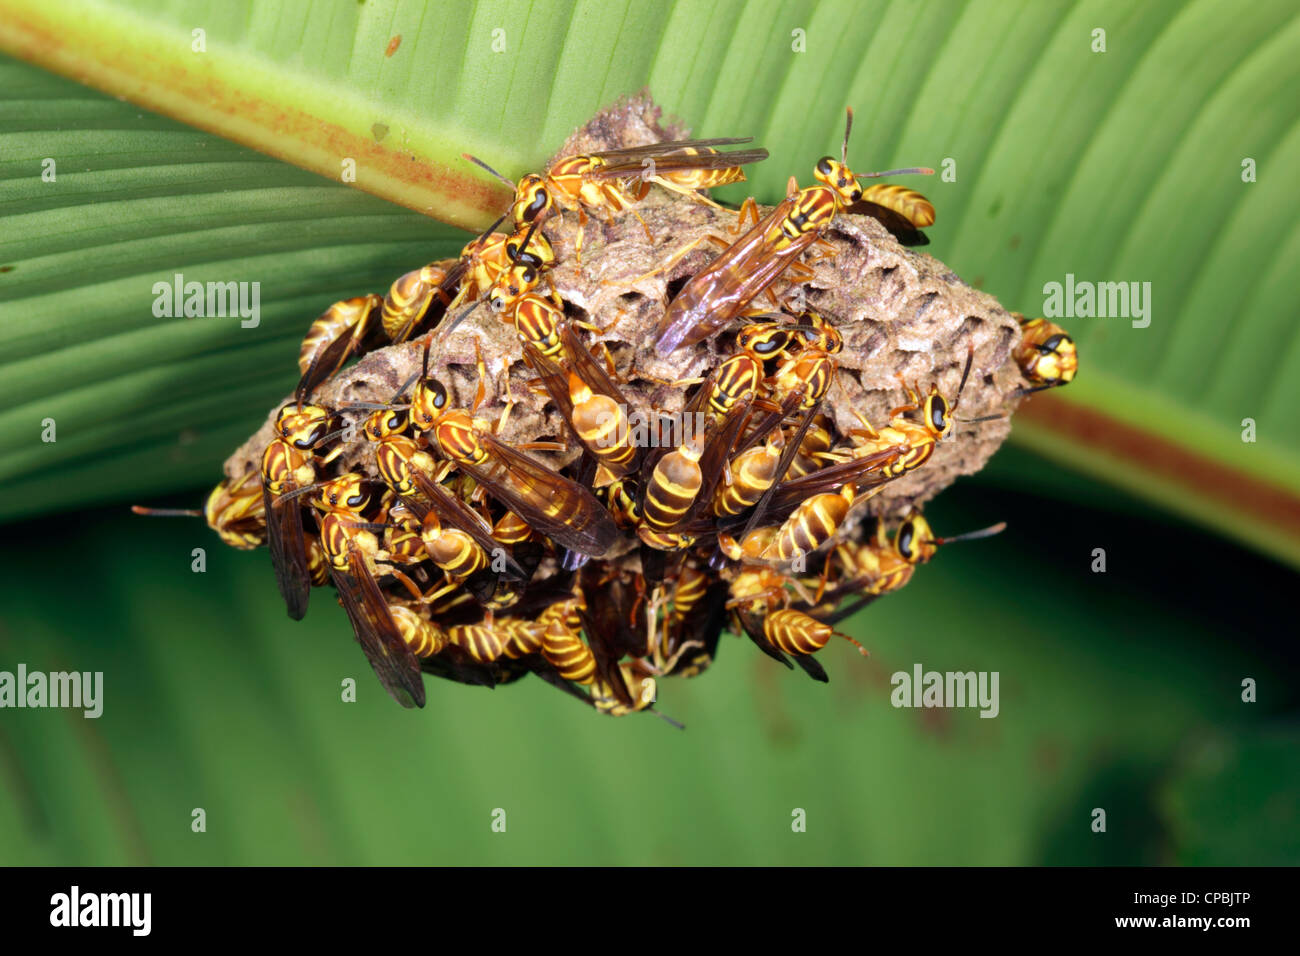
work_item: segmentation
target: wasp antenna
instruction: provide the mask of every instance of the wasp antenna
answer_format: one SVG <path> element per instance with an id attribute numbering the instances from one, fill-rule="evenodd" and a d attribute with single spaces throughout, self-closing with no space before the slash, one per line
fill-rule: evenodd
<path id="1" fill-rule="evenodd" d="M 400 407 L 390 403 L 355 402 L 341 407 L 336 410 L 339 412 L 384 410 L 394 409 Z M 414 380 L 414 376 L 406 384 L 408 387 Z"/>
<path id="2" fill-rule="evenodd" d="M 848 641 L 854 645 L 862 656 L 869 657 L 869 651 L 860 642 L 846 634 L 838 631 L 834 631 L 831 633 Z"/>
<path id="3" fill-rule="evenodd" d="M 530 224 L 523 241 L 515 252 L 510 254 L 511 260 L 517 263 L 525 255 L 535 233 L 539 226 L 539 219 L 534 218 Z"/>
<path id="4" fill-rule="evenodd" d="M 686 729 L 684 724 L 672 718 L 652 707 L 646 709 L 677 729 L 684 731 Z"/>
<path id="5" fill-rule="evenodd" d="M 957 408 L 963 391 L 969 376 L 973 362 L 973 354 L 974 350 L 973 345 L 968 345 L 968 355 L 964 366 L 962 375 L 956 395 L 952 404 L 953 411 Z"/>
<path id="6" fill-rule="evenodd" d="M 1019 389 L 1014 392 L 1014 397 L 1023 397 L 1034 393 L 1043 391 L 1060 386 L 1065 384 L 1064 380 L 1057 380 L 1057 381 L 1039 386 Z"/>
<path id="7" fill-rule="evenodd" d="M 847 166 L 847 147 L 851 131 L 853 120 L 853 111 L 851 107 L 847 107 L 846 110 L 847 115 L 845 132 L 842 147 L 842 161 L 843 165 Z"/>
<path id="8" fill-rule="evenodd" d="M 481 300 L 469 304 L 457 315 L 439 327 L 438 331 L 444 339 L 451 334 L 460 323 L 479 306 Z M 428 349 L 433 337 L 431 333 L 426 339 L 425 347 L 426 353 L 426 373 L 425 377 L 427 377 L 427 357 Z"/>
<path id="9" fill-rule="evenodd" d="M 301 496 L 317 490 L 324 486 L 325 482 L 313 482 L 315 483 L 291 490 L 280 495 L 273 500 L 272 507 L 277 509 L 284 506 L 285 503 Z"/>
<path id="10" fill-rule="evenodd" d="M 863 173 L 856 174 L 861 178 L 877 178 L 902 175 L 934 175 L 934 168 L 924 167 L 908 167 L 875 172 Z"/>
<path id="11" fill-rule="evenodd" d="M 373 532 L 382 532 L 389 529 L 400 530 L 398 526 L 391 525 L 384 523 L 366 522 L 346 522 L 347 527 L 354 530 L 363 530 Z M 394 562 L 382 559 L 378 559 L 376 563 L 394 564 Z"/>
<path id="12" fill-rule="evenodd" d="M 943 545 L 961 541 L 977 540 L 994 536 L 1004 531 L 1007 526 L 1007 522 L 1003 521 L 986 528 L 950 537 L 938 537 L 934 539 L 936 544 Z"/>
<path id="13" fill-rule="evenodd" d="M 178 509 L 156 508 L 134 505 L 130 507 L 133 513 L 140 515 L 166 517 L 203 517 L 203 511 L 196 509 Z"/>
<path id="14" fill-rule="evenodd" d="M 975 418 L 962 418 L 954 417 L 954 421 L 965 424 L 971 424 L 1002 420 L 1006 420 L 1010 417 L 1006 414 L 996 414 Z"/>
<path id="15" fill-rule="evenodd" d="M 507 214 L 504 213 L 496 219 L 479 237 L 479 241 L 485 241 L 505 219 Z"/>
<path id="16" fill-rule="evenodd" d="M 512 189 L 515 187 L 515 183 L 497 171 L 482 160 L 468 153 L 462 153 L 460 157 L 478 166 L 500 181 Z"/>
<path id="17" fill-rule="evenodd" d="M 421 373 L 412 373 L 402 384 L 398 390 L 394 395 L 393 401 L 396 402 L 405 395 L 407 391 L 419 378 Z M 387 407 L 396 408 L 410 408 L 409 404 L 403 406 L 394 404 Z"/>
<path id="18" fill-rule="evenodd" d="M 323 444 L 337 438 L 342 436 L 349 431 L 349 426 L 344 427 L 328 433 L 321 438 L 318 444 Z"/>

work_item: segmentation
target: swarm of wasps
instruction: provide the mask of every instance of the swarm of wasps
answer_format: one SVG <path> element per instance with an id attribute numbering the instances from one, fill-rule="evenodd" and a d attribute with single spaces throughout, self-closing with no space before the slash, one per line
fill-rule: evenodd
<path id="1" fill-rule="evenodd" d="M 532 673 L 608 715 L 653 711 L 660 677 L 698 675 L 711 664 L 724 629 L 749 638 L 763 653 L 822 682 L 829 678 L 814 655 L 838 635 L 836 624 L 880 596 L 899 590 L 945 543 L 997 534 L 1003 525 L 944 539 L 913 509 L 890 534 L 884 520 L 861 521 L 871 498 L 893 481 L 922 469 L 959 420 L 956 413 L 974 351 L 952 396 L 910 385 L 886 423 L 839 430 L 824 409 L 844 343 L 835 323 L 809 310 L 787 311 L 791 293 L 813 275 L 805 254 L 832 247 L 824 239 L 837 215 L 869 212 L 900 237 L 915 238 L 936 219 L 933 205 L 915 190 L 862 179 L 933 172 L 922 167 L 861 175 L 847 166 L 850 112 L 840 159 L 822 157 L 805 189 L 791 178 L 786 197 L 763 216 L 752 198 L 742 204 L 731 236 L 708 236 L 722 251 L 675 292 L 654 331 L 653 350 L 664 357 L 725 335 L 735 343 L 704 377 L 673 383 L 686 393 L 682 414 L 636 431 L 612 352 L 583 335 L 596 330 L 570 313 L 550 278 L 557 258 L 545 228 L 568 214 L 578 217 L 574 256 L 580 265 L 588 217 L 633 218 L 650 234 L 637 209 L 654 188 L 721 210 L 703 190 L 745 180 L 744 167 L 768 156 L 743 138 L 682 140 L 564 157 L 514 183 L 510 210 L 455 259 L 436 262 L 397 278 L 386 296 L 367 295 L 335 303 L 312 324 L 301 347 L 296 395 L 279 410 L 259 467 L 219 484 L 200 513 L 232 548 L 268 546 L 280 591 L 292 619 L 305 616 L 312 587 L 331 583 L 382 686 L 403 706 L 424 706 L 423 673 L 492 687 Z M 479 388 L 469 408 L 458 407 L 429 368 L 447 334 L 482 304 L 515 330 L 533 388 L 556 407 L 567 440 L 512 443 L 498 437 L 510 404 L 495 423 L 476 417 L 488 375 L 479 355 Z M 420 343 L 422 367 L 386 401 L 329 407 L 312 396 L 354 356 L 401 343 Z M 1058 325 L 1017 315 L 1023 334 L 1013 354 L 1027 393 L 1068 383 L 1078 367 L 1074 343 Z M 575 449 L 580 456 L 558 469 L 527 453 Z M 366 450 L 365 471 L 342 463 L 359 442 Z"/>

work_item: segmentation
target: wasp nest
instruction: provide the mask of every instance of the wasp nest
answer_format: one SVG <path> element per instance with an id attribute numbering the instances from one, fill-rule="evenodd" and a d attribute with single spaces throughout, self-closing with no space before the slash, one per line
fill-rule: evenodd
<path id="1" fill-rule="evenodd" d="M 357 568 L 336 557 L 334 580 L 373 664 L 393 690 L 392 661 L 379 661 L 387 634 L 400 632 L 425 672 L 491 686 L 533 672 L 611 714 L 647 709 L 658 677 L 699 673 L 711 660 L 724 627 L 748 635 L 765 653 L 826 679 L 810 655 L 826 643 L 844 610 L 901 586 L 937 543 L 916 511 L 960 475 L 978 471 L 1010 432 L 1008 418 L 1027 384 L 1016 357 L 1022 334 L 1016 318 L 932 257 L 901 244 L 877 216 L 841 210 L 802 259 L 806 271 L 779 279 L 749 304 L 773 315 L 738 319 L 705 341 L 660 355 L 654 344 L 667 304 L 740 233 L 736 214 L 655 186 L 626 210 L 555 211 L 540 228 L 555 257 L 537 292 L 552 284 L 570 325 L 608 368 L 630 410 L 651 417 L 698 409 L 699 391 L 722 362 L 737 352 L 737 333 L 748 321 L 796 329 L 786 355 L 761 366 L 765 379 L 734 442 L 771 407 L 781 407 L 780 371 L 813 345 L 815 323 L 825 320 L 844 344 L 830 356 L 833 382 L 812 409 L 785 407 L 771 438 L 824 435 L 777 483 L 842 467 L 877 433 L 880 463 L 848 481 L 803 477 L 798 501 L 769 496 L 768 514 L 713 522 L 704 502 L 692 534 L 671 546 L 650 546 L 625 515 L 616 544 L 587 560 L 535 535 L 527 580 L 485 589 L 425 560 L 400 565 L 417 590 L 444 593 L 423 603 L 390 578 L 384 550 L 370 556 L 369 572 L 401 627 L 358 610 Z M 510 316 L 481 301 L 449 334 L 434 331 L 427 372 L 445 386 L 448 408 L 468 409 L 506 445 L 555 444 L 525 453 L 565 479 L 591 489 L 593 464 L 551 393 L 541 386 Z M 334 426 L 359 425 L 374 411 L 356 406 L 393 404 L 400 390 L 422 375 L 423 337 L 374 349 L 315 389 L 309 401 L 335 412 Z M 681 129 L 660 126 L 659 111 L 645 94 L 603 111 L 572 136 L 553 161 L 681 139 Z M 373 441 L 345 430 L 315 480 L 353 473 L 383 489 Z M 509 505 L 489 482 L 458 482 L 459 468 L 448 465 L 433 476 L 491 526 Z M 261 429 L 225 463 L 229 487 L 261 471 L 266 448 L 276 437 L 277 406 Z M 393 495 L 377 495 L 358 518 L 381 543 Z M 644 499 L 660 449 L 629 476 L 632 500 Z M 415 437 L 439 466 L 452 460 L 429 432 Z M 320 521 L 305 495 L 296 501 L 308 539 Z M 772 543 L 792 520 L 805 523 L 792 550 Z M 908 436 L 931 434 L 929 449 L 881 430 L 893 422 Z M 841 497 L 846 506 L 823 514 L 805 500 Z M 932 395 L 944 400 L 937 418 L 927 423 Z M 736 478 L 728 470 L 715 479 L 720 490 Z M 602 507 L 613 507 L 606 488 L 595 490 Z M 761 448 L 765 436 L 750 436 L 747 445 Z"/>

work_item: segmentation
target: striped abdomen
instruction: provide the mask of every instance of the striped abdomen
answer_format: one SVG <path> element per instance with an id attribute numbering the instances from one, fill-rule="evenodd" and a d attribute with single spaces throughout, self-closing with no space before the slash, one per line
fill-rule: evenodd
<path id="1" fill-rule="evenodd" d="M 417 657 L 429 657 L 438 653 L 446 646 L 447 640 L 446 634 L 434 623 L 421 617 L 409 608 L 399 605 L 389 605 L 389 611 L 404 641 Z"/>
<path id="2" fill-rule="evenodd" d="M 732 483 L 728 485 L 724 483 L 719 484 L 712 503 L 713 513 L 718 516 L 737 515 L 757 503 L 774 481 L 781 456 L 780 451 L 768 444 L 750 449 L 735 458 L 731 464 Z"/>
<path id="3" fill-rule="evenodd" d="M 447 636 L 450 642 L 463 649 L 471 658 L 481 663 L 489 663 L 498 659 L 504 652 L 504 637 L 495 627 L 479 624 L 453 626 L 447 630 Z"/>
<path id="4" fill-rule="evenodd" d="M 895 212 L 907 219 L 913 227 L 920 229 L 934 224 L 936 215 L 934 206 L 919 192 L 899 185 L 877 184 L 868 187 L 863 191 L 861 199 L 882 206 Z"/>
<path id="5" fill-rule="evenodd" d="M 642 519 L 653 530 L 667 530 L 683 518 L 693 504 L 702 484 L 702 474 L 699 463 L 703 440 L 697 436 L 696 440 L 665 455 L 657 463 L 646 490 Z"/>
<path id="6" fill-rule="evenodd" d="M 596 660 L 590 649 L 577 634 L 567 628 L 561 620 L 551 621 L 543 637 L 541 650 L 544 657 L 565 679 L 582 684 L 591 683 L 594 678 L 596 669 Z"/>
<path id="7" fill-rule="evenodd" d="M 812 552 L 828 541 L 836 532 L 849 512 L 854 496 L 853 485 L 845 485 L 840 492 L 814 495 L 802 503 L 790 514 L 764 552 L 764 557 L 789 560 L 798 555 Z"/>
<path id="8" fill-rule="evenodd" d="M 381 324 L 388 338 L 395 343 L 404 342 L 419 325 L 435 300 L 445 307 L 452 299 L 440 288 L 447 276 L 447 269 L 456 263 L 454 259 L 430 264 L 420 269 L 405 274 L 394 281 L 381 306 Z"/>
<path id="9" fill-rule="evenodd" d="M 769 612 L 764 619 L 764 634 L 773 645 L 787 653 L 799 655 L 812 654 L 824 647 L 834 633 L 834 628 L 792 608 Z"/>

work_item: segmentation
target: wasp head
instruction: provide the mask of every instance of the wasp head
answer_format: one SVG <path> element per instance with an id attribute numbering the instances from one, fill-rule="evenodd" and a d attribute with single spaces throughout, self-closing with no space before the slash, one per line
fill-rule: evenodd
<path id="1" fill-rule="evenodd" d="M 953 426 L 953 421 L 950 415 L 950 410 L 947 400 L 933 387 L 923 405 L 924 425 L 937 441 L 947 437 Z"/>
<path id="2" fill-rule="evenodd" d="M 299 450 L 304 451 L 312 450 L 327 435 L 332 419 L 332 413 L 319 405 L 290 403 L 284 406 L 277 415 L 275 428 L 278 435 Z"/>
<path id="3" fill-rule="evenodd" d="M 863 189 L 856 175 L 847 165 L 829 156 L 824 156 L 816 165 L 814 175 L 816 179 L 834 191 L 838 200 L 842 206 L 850 206 L 861 198 Z"/>
<path id="4" fill-rule="evenodd" d="M 370 500 L 365 487 L 365 480 L 360 474 L 348 473 L 320 484 L 316 502 L 326 510 L 333 511 L 343 510 L 358 513 L 364 509 Z"/>
<path id="5" fill-rule="evenodd" d="M 911 564 L 926 563 L 933 557 L 939 542 L 925 518 L 918 513 L 913 513 L 903 520 L 894 538 L 894 549 L 901 558 Z"/>
<path id="6" fill-rule="evenodd" d="M 363 427 L 363 432 L 366 439 L 371 442 L 379 442 L 390 436 L 398 434 L 403 431 L 408 423 L 408 415 L 404 409 L 378 409 L 368 416 Z"/>
<path id="7" fill-rule="evenodd" d="M 423 378 L 415 385 L 409 416 L 410 421 L 419 431 L 426 431 L 432 428 L 448 407 L 448 396 L 445 387 L 435 379 Z"/>
<path id="8" fill-rule="evenodd" d="M 537 174 L 528 174 L 519 180 L 516 189 L 516 197 L 512 205 L 510 214 L 518 228 L 522 229 L 533 223 L 543 221 L 552 208 L 552 201 L 549 193 L 545 187 L 543 178 Z"/>

